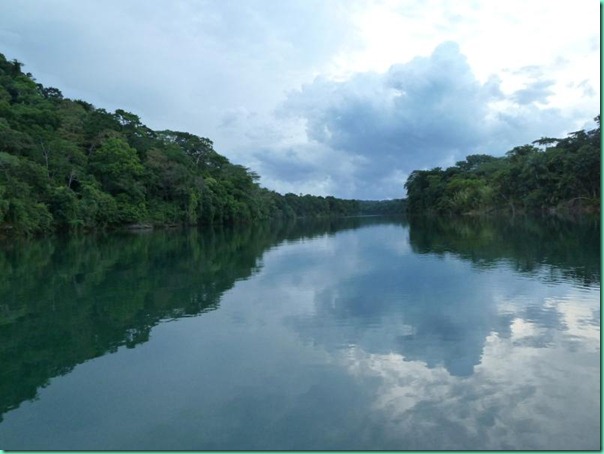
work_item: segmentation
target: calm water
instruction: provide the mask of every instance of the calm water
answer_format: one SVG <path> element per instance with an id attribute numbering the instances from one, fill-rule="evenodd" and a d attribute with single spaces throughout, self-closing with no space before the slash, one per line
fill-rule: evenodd
<path id="1" fill-rule="evenodd" d="M 0 449 L 54 450 L 157 449 L 167 450 L 270 449 L 416 450 L 423 449 L 600 449 L 600 224 L 553 222 L 409 221 L 368 218 L 339 221 L 181 232 L 173 231 L 10 243 L 0 249 Z"/>

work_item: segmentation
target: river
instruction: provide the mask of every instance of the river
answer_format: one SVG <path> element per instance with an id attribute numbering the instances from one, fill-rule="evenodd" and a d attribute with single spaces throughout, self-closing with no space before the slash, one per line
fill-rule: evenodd
<path id="1" fill-rule="evenodd" d="M 0 246 L 0 450 L 399 450 L 600 449 L 600 226 L 596 221 L 573 222 L 551 219 L 480 220 L 405 219 L 371 217 L 234 227 L 78 236 L 6 242 Z"/>

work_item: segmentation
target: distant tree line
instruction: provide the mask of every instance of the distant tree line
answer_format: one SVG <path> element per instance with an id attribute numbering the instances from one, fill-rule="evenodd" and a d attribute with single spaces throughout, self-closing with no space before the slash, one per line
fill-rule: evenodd
<path id="1" fill-rule="evenodd" d="M 600 115 L 595 118 L 598 128 L 588 131 L 582 130 L 571 133 L 564 139 L 542 138 L 529 145 L 518 146 L 509 151 L 502 158 L 481 154 L 468 156 L 454 166 L 444 170 L 439 167 L 428 170 L 417 170 L 411 173 L 405 185 L 407 192 L 407 211 L 412 214 L 421 213 L 452 214 L 485 213 L 496 211 L 506 211 L 510 213 L 593 212 L 600 212 L 601 168 Z"/>
<path id="2" fill-rule="evenodd" d="M 111 113 L 83 101 L 64 98 L 60 90 L 38 84 L 30 73 L 23 73 L 21 63 L 16 60 L 9 61 L 0 53 L 0 232 L 28 234 L 65 230 L 90 230 L 136 224 L 167 225 L 228 224 L 253 222 L 265 219 L 354 215 L 360 212 L 360 201 L 290 193 L 283 195 L 259 186 L 259 175 L 245 167 L 235 164 L 215 151 L 211 140 L 185 132 L 167 130 L 155 131 L 145 126 L 137 115 L 120 109 Z M 384 209 L 385 205 L 365 205 L 365 209 Z"/>
<path id="3" fill-rule="evenodd" d="M 501 158 L 485 155 L 471 155 L 451 168 L 413 171 L 405 185 L 409 198 L 383 201 L 364 201 L 288 193 L 283 195 L 260 186 L 258 174 L 243 166 L 232 163 L 214 150 L 212 140 L 185 132 L 167 130 L 155 131 L 145 126 L 137 115 L 120 109 L 112 113 L 83 101 L 64 98 L 60 90 L 37 83 L 31 73 L 23 73 L 22 64 L 16 60 L 9 61 L 0 53 L 0 233 L 32 234 L 64 230 L 92 230 L 139 224 L 164 225 L 230 224 L 303 217 L 338 217 L 362 214 L 436 213 L 441 214 L 485 213 L 497 210 L 520 212 L 560 209 L 600 211 L 600 116 L 596 117 L 598 129 L 573 132 L 565 139 L 542 138 L 531 145 L 516 147 Z"/>
<path id="4" fill-rule="evenodd" d="M 406 199 L 393 199 L 391 200 L 358 200 L 358 210 L 360 215 L 399 215 L 406 212 Z"/>

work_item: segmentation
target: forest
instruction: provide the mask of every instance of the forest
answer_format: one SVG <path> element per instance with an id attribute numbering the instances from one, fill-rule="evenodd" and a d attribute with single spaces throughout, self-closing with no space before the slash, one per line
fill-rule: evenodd
<path id="1" fill-rule="evenodd" d="M 443 215 L 504 213 L 511 214 L 579 214 L 600 213 L 601 170 L 600 114 L 594 119 L 597 124 L 597 129 L 572 132 L 566 138 L 560 139 L 543 137 L 527 145 L 517 146 L 500 158 L 483 154 L 470 155 L 455 165 L 444 170 L 440 167 L 412 172 L 405 184 L 407 191 L 407 210 L 409 214 L 428 213 Z"/>
<path id="2" fill-rule="evenodd" d="M 16 60 L 9 61 L 0 53 L 0 233 L 26 235 L 59 231 L 97 230 L 122 226 L 141 227 L 157 226 L 246 223 L 269 219 L 402 213 L 402 200 L 384 201 L 360 201 L 290 193 L 283 195 L 260 186 L 258 174 L 242 165 L 235 164 L 215 151 L 212 140 L 189 133 L 169 130 L 154 131 L 143 124 L 137 115 L 120 109 L 112 113 L 84 101 L 65 98 L 59 89 L 40 85 L 31 74 L 22 72 L 23 64 Z"/>
<path id="3" fill-rule="evenodd" d="M 59 89 L 38 84 L 32 74 L 22 72 L 23 63 L 0 54 L 0 236 L 41 234 L 59 231 L 85 231 L 111 228 L 252 223 L 263 220 L 389 214 L 434 214 L 443 215 L 509 213 L 600 212 L 600 116 L 595 117 L 598 128 L 573 132 L 563 139 L 542 138 L 530 144 L 516 147 L 501 157 L 480 154 L 470 155 L 452 167 L 413 171 L 404 186 L 408 198 L 382 201 L 367 201 L 288 193 L 284 195 L 260 186 L 258 174 L 248 168 L 231 162 L 215 150 L 210 139 L 185 132 L 167 130 L 155 131 L 145 126 L 137 115 L 120 109 L 112 113 L 84 101 L 65 98 Z"/>

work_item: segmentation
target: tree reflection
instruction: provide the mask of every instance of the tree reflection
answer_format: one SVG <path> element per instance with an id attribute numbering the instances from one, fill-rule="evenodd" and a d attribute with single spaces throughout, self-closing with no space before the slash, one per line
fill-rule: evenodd
<path id="1" fill-rule="evenodd" d="M 365 238 L 371 245 L 351 246 L 339 260 L 371 265 L 364 269 L 341 275 L 327 269 L 323 273 L 333 273 L 331 282 L 315 294 L 316 315 L 294 321 L 301 336 L 332 349 L 338 349 L 342 344 L 353 345 L 369 354 L 387 355 L 393 353 L 399 354 L 407 361 L 421 361 L 430 368 L 442 366 L 452 375 L 466 377 L 474 374 L 474 367 L 479 364 L 487 337 L 495 333 L 500 338 L 510 338 L 512 325 L 517 317 L 539 328 L 539 336 L 529 340 L 536 347 L 547 346 L 557 334 L 567 330 L 563 316 L 548 300 L 573 287 L 600 288 L 599 223 L 576 223 L 555 219 L 517 219 L 513 222 L 501 219 L 458 219 L 417 218 L 409 220 L 408 233 L 412 253 L 402 254 L 392 248 L 398 237 L 404 237 L 406 228 L 399 233 L 384 231 L 379 239 Z M 512 303 L 518 301 L 512 312 L 500 308 L 501 302 Z M 518 280 L 518 274 L 532 278 Z"/>
<path id="2" fill-rule="evenodd" d="M 199 315 L 218 308 L 223 294 L 239 280 L 251 278 L 261 267 L 263 253 L 286 241 L 297 242 L 386 222 L 381 218 L 368 217 L 262 224 L 252 226 L 206 228 L 202 230 L 166 231 L 19 241 L 0 246 L 0 365 L 0 415 L 18 406 L 22 401 L 35 398 L 38 389 L 47 385 L 52 377 L 68 373 L 78 364 L 124 347 L 132 348 L 148 340 L 152 328 L 162 321 Z M 440 256 L 452 255 L 480 269 L 488 269 L 504 262 L 516 271 L 554 282 L 565 278 L 584 285 L 600 285 L 599 224 L 572 223 L 555 220 L 489 221 L 477 219 L 413 219 L 408 222 L 399 219 L 387 221 L 401 226 L 391 234 L 403 238 L 407 227 L 412 254 L 402 257 L 386 239 L 359 234 L 360 241 L 345 248 L 337 263 L 371 263 L 372 269 L 339 276 L 331 263 L 324 263 L 328 286 L 316 291 L 316 315 L 296 322 L 299 333 L 325 345 L 363 344 L 369 353 L 400 352 L 407 360 L 418 359 L 432 367 L 442 363 L 452 375 L 468 376 L 479 362 L 486 335 L 495 331 L 502 337 L 509 336 L 511 320 L 507 314 L 498 314 L 489 288 L 468 280 L 464 270 L 434 267 Z M 560 327 L 559 313 L 550 308 L 529 306 L 522 317 L 547 327 Z M 370 330 L 376 321 L 391 320 L 384 330 Z M 297 274 L 294 264 L 281 267 Z M 417 260 L 432 255 L 435 260 Z M 284 274 L 266 279 L 284 279 Z"/>
<path id="3" fill-rule="evenodd" d="M 21 241 L 0 245 L 0 365 L 0 415 L 16 407 L 25 400 L 35 398 L 38 388 L 47 385 L 52 377 L 68 373 L 79 363 L 117 350 L 121 346 L 132 348 L 147 341 L 152 328 L 163 320 L 194 316 L 219 308 L 221 296 L 239 280 L 246 279 L 259 270 L 262 253 L 283 241 L 294 241 L 332 234 L 344 229 L 355 229 L 381 221 L 376 218 L 346 218 L 341 219 L 325 219 L 231 227 L 207 227 L 202 230 L 166 231 L 115 234 L 108 236 L 89 236 Z"/>
<path id="4" fill-rule="evenodd" d="M 552 217 L 507 219 L 503 218 L 453 218 L 419 217 L 409 219 L 409 237 L 413 251 L 422 254 L 435 254 L 441 256 L 447 253 L 453 254 L 464 260 L 468 260 L 479 267 L 488 268 L 504 260 L 511 264 L 516 271 L 535 275 L 540 272 L 547 272 L 542 278 L 557 281 L 561 277 L 573 280 L 587 286 L 600 283 L 600 223 L 598 219 L 583 219 L 579 222 Z"/>

